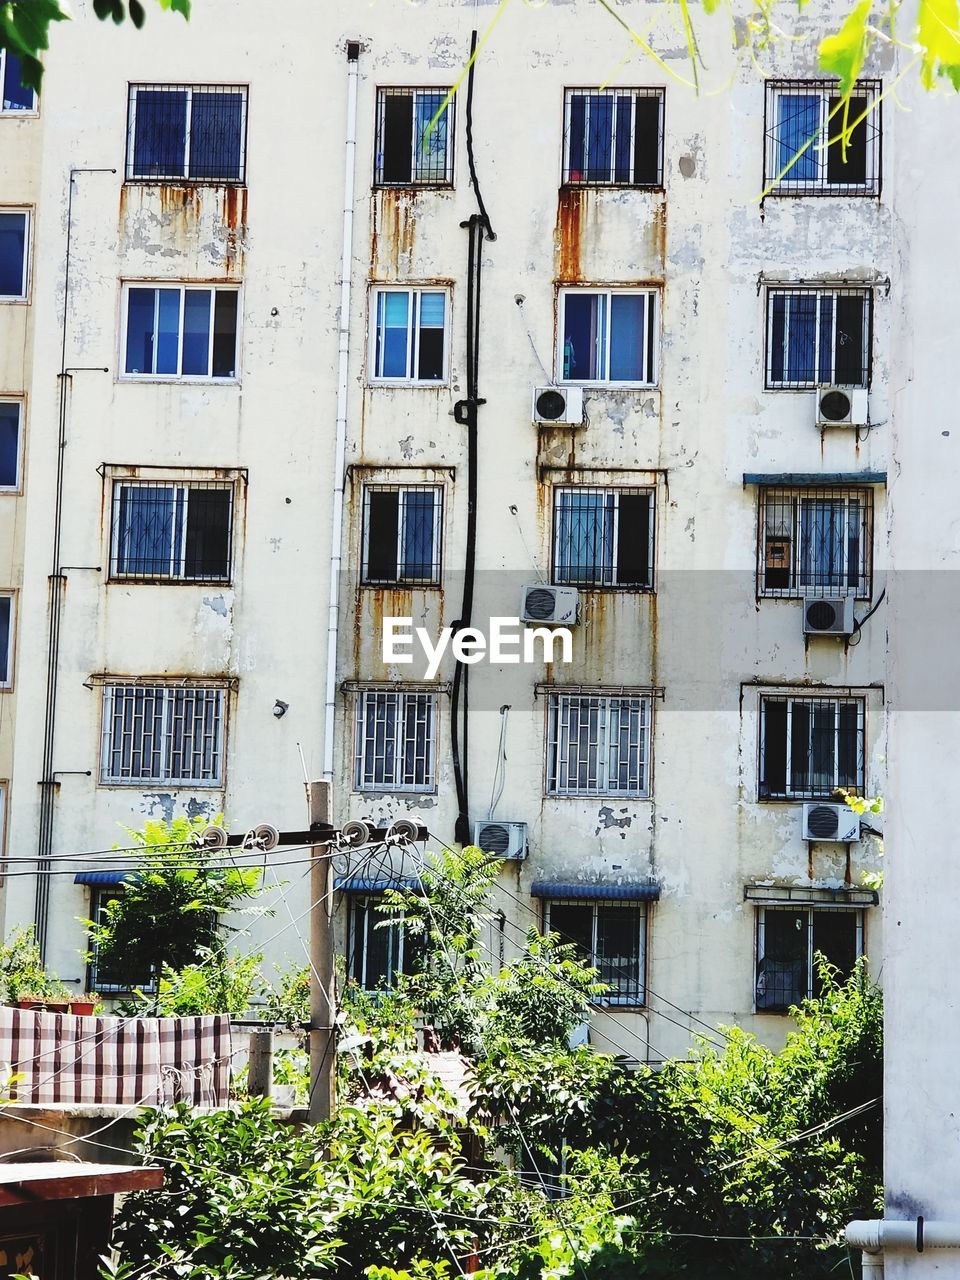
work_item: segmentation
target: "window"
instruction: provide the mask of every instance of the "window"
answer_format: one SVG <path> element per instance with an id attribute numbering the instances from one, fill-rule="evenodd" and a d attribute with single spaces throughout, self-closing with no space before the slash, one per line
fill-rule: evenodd
<path id="1" fill-rule="evenodd" d="M 14 599 L 11 593 L 0 594 L 0 688 L 10 688 L 12 684 L 14 635 Z"/>
<path id="2" fill-rule="evenodd" d="M 0 491 L 6 490 L 15 491 L 20 487 L 21 432 L 22 402 L 14 400 L 0 401 Z"/>
<path id="3" fill-rule="evenodd" d="M 375 485 L 363 486 L 363 524 L 362 581 L 367 584 L 404 583 L 427 585 L 439 585 L 443 489 L 436 485 Z"/>
<path id="4" fill-rule="evenodd" d="M 662 182 L 663 115 L 664 93 L 659 89 L 593 90 L 566 90 L 565 100 L 563 180 L 565 184 L 600 185 L 659 186 Z"/>
<path id="5" fill-rule="evenodd" d="M 577 288 L 561 290 L 558 378 L 566 382 L 589 382 L 653 386 L 656 380 L 655 339 L 657 324 L 657 292 L 653 290 L 593 290 Z"/>
<path id="6" fill-rule="evenodd" d="M 0 209 L 0 300 L 26 299 L 27 293 L 30 223 L 30 213 L 25 210 Z"/>
<path id="7" fill-rule="evenodd" d="M 36 99 L 34 91 L 21 83 L 22 66 L 20 58 L 9 50 L 0 50 L 0 88 L 2 88 L 2 101 L 0 101 L 0 114 L 16 114 L 36 111 Z"/>
<path id="8" fill-rule="evenodd" d="M 880 190 L 880 82 L 860 82 L 854 90 L 845 119 L 836 81 L 767 82 L 765 184 L 777 195 L 878 195 Z M 846 147 L 842 139 L 846 127 Z"/>
<path id="9" fill-rule="evenodd" d="M 357 694 L 356 705 L 355 786 L 356 791 L 427 792 L 435 789 L 436 693 L 428 691 L 365 690 Z"/>
<path id="10" fill-rule="evenodd" d="M 129 86 L 126 180 L 242 183 L 245 179 L 245 161 L 247 89 L 238 85 L 152 85 L 139 84 Z"/>
<path id="11" fill-rule="evenodd" d="M 378 288 L 374 290 L 375 325 L 374 346 L 371 355 L 375 379 L 423 383 L 442 382 L 446 376 L 448 295 L 442 290 Z"/>
<path id="12" fill-rule="evenodd" d="M 223 785 L 223 761 L 225 718 L 225 687 L 184 684 L 135 684 L 111 683 L 104 686 L 100 782 L 108 785 L 157 783 L 202 787 Z"/>
<path id="13" fill-rule="evenodd" d="M 647 911 L 645 903 L 561 900 L 545 902 L 545 926 L 547 931 L 557 935 L 562 942 L 575 944 L 584 962 L 597 969 L 600 981 L 607 985 L 608 991 L 599 999 L 604 1003 L 642 1005 L 645 1001 L 645 962 Z"/>
<path id="14" fill-rule="evenodd" d="M 234 287 L 194 287 L 183 285 L 161 286 L 127 285 L 124 292 L 125 308 L 124 375 L 134 377 L 235 379 L 237 364 L 238 290 Z"/>
<path id="15" fill-rule="evenodd" d="M 762 696 L 760 706 L 760 798 L 811 800 L 829 798 L 840 788 L 862 794 L 864 787 L 864 702 L 863 698 Z"/>
<path id="16" fill-rule="evenodd" d="M 232 523 L 234 488 L 231 482 L 205 483 L 115 481 L 113 487 L 111 561 L 111 578 L 155 580 L 166 579 L 194 582 L 229 581 L 231 568 Z"/>
<path id="17" fill-rule="evenodd" d="M 872 291 L 864 289 L 775 288 L 767 291 L 767 339 L 766 388 L 808 388 L 831 383 L 861 387 L 869 386 L 871 367 Z"/>
<path id="18" fill-rule="evenodd" d="M 756 1007 L 758 1011 L 782 1012 L 806 998 L 819 996 L 821 990 L 815 959 L 818 952 L 845 977 L 850 974 L 856 961 L 863 953 L 863 912 L 846 907 L 759 907 L 757 921 Z"/>
<path id="19" fill-rule="evenodd" d="M 407 935 L 402 923 L 379 911 L 380 897 L 350 895 L 349 906 L 347 952 L 347 973 L 365 991 L 392 989 L 398 975 L 410 971 L 415 941 Z"/>
<path id="20" fill-rule="evenodd" d="M 553 539 L 554 550 L 553 581 L 558 584 L 572 584 L 587 587 L 651 588 L 653 579 L 653 530 L 654 494 L 652 489 L 618 488 L 594 488 L 579 486 L 554 488 Z"/>
<path id="21" fill-rule="evenodd" d="M 88 982 L 90 990 L 105 995 L 121 995 L 138 989 L 148 993 L 156 990 L 156 972 L 152 969 L 134 970 L 120 957 L 114 957 L 112 961 L 106 963 L 100 959 L 96 940 L 90 937 L 91 956 Z M 92 891 L 90 918 L 99 924 L 105 922 L 107 903 L 119 898 L 123 891 L 120 885 Z"/>
<path id="22" fill-rule="evenodd" d="M 449 90 L 444 88 L 382 88 L 378 90 L 375 175 L 376 185 L 417 185 L 450 186 L 453 180 L 454 104 L 453 98 L 437 117 Z"/>
<path id="23" fill-rule="evenodd" d="M 798 490 L 762 488 L 759 493 L 759 593 L 765 596 L 788 597 L 853 593 L 864 600 L 871 596 L 873 495 L 869 488 L 853 489 L 831 488 Z"/>
<path id="24" fill-rule="evenodd" d="M 646 796 L 648 789 L 651 701 L 649 696 L 570 694 L 549 695 L 546 787 L 548 795 Z"/>

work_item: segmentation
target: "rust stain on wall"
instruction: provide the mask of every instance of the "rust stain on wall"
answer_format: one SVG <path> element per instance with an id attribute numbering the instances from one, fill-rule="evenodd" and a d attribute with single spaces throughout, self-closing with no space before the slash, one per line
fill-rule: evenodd
<path id="1" fill-rule="evenodd" d="M 663 271 L 666 258 L 667 211 L 665 201 L 661 201 L 655 209 L 651 226 L 651 242 L 653 251 Z"/>
<path id="2" fill-rule="evenodd" d="M 583 279 L 581 259 L 582 243 L 587 206 L 588 191 L 581 187 L 559 189 L 555 240 L 556 262 L 556 278 L 562 281 L 577 281 Z"/>
<path id="3" fill-rule="evenodd" d="M 375 192 L 372 198 L 371 229 L 371 276 L 385 275 L 397 277 L 410 269 L 415 241 L 418 193 L 415 189 L 399 188 L 383 188 Z"/>

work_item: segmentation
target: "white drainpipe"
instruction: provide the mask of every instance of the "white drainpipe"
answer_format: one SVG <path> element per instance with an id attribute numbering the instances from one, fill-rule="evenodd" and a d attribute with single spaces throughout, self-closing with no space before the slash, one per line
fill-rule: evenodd
<path id="1" fill-rule="evenodd" d="M 349 361 L 349 343 L 352 267 L 353 223 L 354 212 L 359 43 L 351 42 L 347 46 L 348 70 L 344 182 L 344 205 L 342 235 L 341 282 L 339 317 L 339 349 L 335 452 L 333 477 L 331 542 L 323 755 L 323 779 L 332 782 L 334 777 L 334 743 L 336 712 L 340 574 L 342 554 Z"/>
<path id="2" fill-rule="evenodd" d="M 863 1274 L 864 1280 L 883 1280 L 884 1270 L 883 1251 L 891 1249 L 911 1250 L 918 1253 L 928 1249 L 960 1249 L 960 1222 L 946 1222 L 926 1221 L 921 1217 L 914 1220 L 857 1220 L 848 1224 L 845 1235 L 848 1247 L 862 1249 Z"/>

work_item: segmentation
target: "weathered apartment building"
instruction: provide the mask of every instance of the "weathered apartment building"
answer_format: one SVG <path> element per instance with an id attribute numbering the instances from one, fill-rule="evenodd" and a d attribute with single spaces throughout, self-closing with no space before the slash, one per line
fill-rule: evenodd
<path id="1" fill-rule="evenodd" d="M 664 53 L 662 64 L 635 52 L 621 26 L 586 2 L 508 7 L 477 59 L 471 91 L 462 70 L 496 10 L 488 3 L 294 5 L 268 35 L 224 0 L 198 0 L 189 26 L 153 14 L 145 34 L 95 24 L 85 2 L 55 36 L 40 107 L 6 75 L 0 129 L 0 624 L 0 759 L 5 821 L 4 925 L 38 919 L 60 973 L 82 979 L 83 918 L 113 886 L 57 857 L 111 846 L 149 817 L 226 812 L 233 828 L 303 823 L 303 772 L 334 775 L 336 820 L 415 818 L 437 844 L 479 840 L 507 854 L 488 940 L 492 958 L 514 951 L 535 923 L 579 941 L 611 987 L 593 1021 L 593 1040 L 639 1061 L 683 1051 L 701 1024 L 740 1021 L 775 1042 L 788 1004 L 815 988 L 814 950 L 843 966 L 880 946 L 879 906 L 861 879 L 877 850 L 837 800 L 837 790 L 883 791 L 886 519 L 894 397 L 909 374 L 898 354 L 910 228 L 898 213 L 896 173 L 915 123 L 887 107 L 895 57 L 869 64 L 850 108 L 860 118 L 847 148 L 831 142 L 836 88 L 817 74 L 814 37 L 765 54 L 767 77 L 733 52 L 722 20 L 701 29 L 711 94 L 696 96 L 668 14 L 652 6 L 624 6 Z M 462 665 L 383 661 L 383 620 L 406 617 L 427 630 L 521 614 L 531 621 L 570 621 L 571 661 Z M 338 881 L 338 921 L 351 975 L 371 986 L 402 963 L 402 931 L 373 931 L 377 885 L 364 873 Z M 269 959 L 302 959 L 308 897 L 302 866 L 268 872 L 276 914 L 255 926 Z M 63 873 L 37 877 L 38 855 Z"/>

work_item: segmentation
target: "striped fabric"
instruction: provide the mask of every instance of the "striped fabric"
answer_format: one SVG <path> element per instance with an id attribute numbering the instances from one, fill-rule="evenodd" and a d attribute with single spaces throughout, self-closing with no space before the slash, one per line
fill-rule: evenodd
<path id="1" fill-rule="evenodd" d="M 223 1015 L 181 1018 L 122 1018 L 106 1016 L 83 1016 L 0 1007 L 0 1086 L 10 1082 L 7 1092 L 11 1101 L 40 1104 L 55 1103 L 73 1104 L 162 1105 L 182 1100 L 197 1106 L 223 1106 L 228 1102 L 231 1049 L 229 1016 Z"/>

